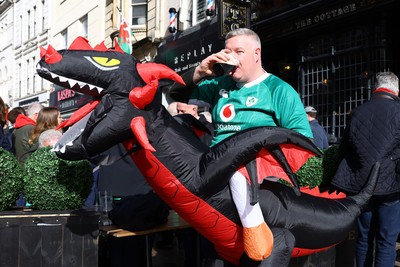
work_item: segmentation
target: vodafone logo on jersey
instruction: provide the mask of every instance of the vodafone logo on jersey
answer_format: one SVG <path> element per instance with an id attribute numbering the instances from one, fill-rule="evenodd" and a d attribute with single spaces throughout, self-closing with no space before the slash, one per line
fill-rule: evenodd
<path id="1" fill-rule="evenodd" d="M 236 115 L 234 105 L 232 104 L 227 104 L 223 106 L 219 114 L 222 121 L 224 122 L 228 122 L 232 120 L 235 116 Z"/>

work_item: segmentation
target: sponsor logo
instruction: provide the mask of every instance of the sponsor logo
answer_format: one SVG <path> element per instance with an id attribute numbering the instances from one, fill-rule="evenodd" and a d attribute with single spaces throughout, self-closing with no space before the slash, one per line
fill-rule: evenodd
<path id="1" fill-rule="evenodd" d="M 241 131 L 241 126 L 237 125 L 233 125 L 229 124 L 225 125 L 226 124 L 218 124 L 216 125 L 217 129 L 217 130 L 230 131 Z"/>
<path id="2" fill-rule="evenodd" d="M 228 91 L 224 89 L 222 89 L 219 91 L 219 95 L 223 97 L 224 98 L 228 98 Z"/>
<path id="3" fill-rule="evenodd" d="M 219 113 L 220 117 L 223 122 L 228 122 L 232 120 L 235 116 L 236 115 L 234 105 L 232 104 L 225 104 L 221 109 Z"/>
<path id="4" fill-rule="evenodd" d="M 255 97 L 250 96 L 250 97 L 247 98 L 246 102 L 246 106 L 249 107 L 255 105 L 257 102 L 258 104 L 258 99 Z"/>

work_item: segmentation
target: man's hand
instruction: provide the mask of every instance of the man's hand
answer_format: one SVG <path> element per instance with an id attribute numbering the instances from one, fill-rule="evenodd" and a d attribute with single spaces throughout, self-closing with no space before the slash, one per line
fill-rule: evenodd
<path id="1" fill-rule="evenodd" d="M 231 51 L 232 50 L 226 49 L 221 50 L 221 51 L 211 55 L 204 59 L 195 69 L 193 77 L 193 82 L 197 84 L 198 83 L 205 77 L 208 76 L 215 76 L 215 73 L 213 73 L 213 65 L 218 62 L 226 62 L 230 60 L 231 59 L 230 55 Z"/>

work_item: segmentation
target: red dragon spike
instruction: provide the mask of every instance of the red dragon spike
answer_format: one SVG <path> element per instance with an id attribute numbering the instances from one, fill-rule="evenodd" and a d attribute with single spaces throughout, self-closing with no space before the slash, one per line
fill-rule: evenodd
<path id="1" fill-rule="evenodd" d="M 102 41 L 102 42 L 94 47 L 94 50 L 99 51 L 106 51 L 109 49 L 105 46 L 104 41 Z"/>
<path id="2" fill-rule="evenodd" d="M 45 55 L 45 62 L 48 64 L 53 64 L 57 63 L 62 60 L 62 55 L 58 53 L 58 51 L 54 49 L 51 45 L 48 45 L 48 47 L 46 51 L 44 57 Z M 42 49 L 41 54 L 43 51 Z"/>
<path id="3" fill-rule="evenodd" d="M 115 41 L 115 46 L 114 50 L 118 52 L 125 53 L 121 47 L 119 45 L 117 41 Z"/>
<path id="4" fill-rule="evenodd" d="M 72 42 L 68 49 L 69 50 L 94 50 L 92 46 L 89 44 L 89 40 L 81 36 L 79 36 Z"/>

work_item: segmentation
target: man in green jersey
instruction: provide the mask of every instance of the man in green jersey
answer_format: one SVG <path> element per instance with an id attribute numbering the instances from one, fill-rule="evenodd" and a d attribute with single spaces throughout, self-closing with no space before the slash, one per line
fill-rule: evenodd
<path id="1" fill-rule="evenodd" d="M 247 129 L 260 126 L 276 126 L 294 130 L 310 138 L 313 137 L 303 105 L 297 92 L 287 83 L 272 74 L 268 73 L 263 69 L 261 61 L 261 43 L 258 35 L 250 29 L 240 28 L 227 33 L 224 49 L 207 57 L 195 68 L 182 75 L 187 87 L 174 84 L 170 89 L 170 97 L 176 101 L 187 102 L 190 98 L 205 101 L 212 106 L 212 118 L 215 130 L 212 146 L 237 132 Z M 273 238 L 270 230 L 264 220 L 259 204 L 251 205 L 248 187 L 246 179 L 240 172 L 236 172 L 230 180 L 230 185 L 233 199 L 238 211 L 244 230 L 243 235 L 244 249 L 249 258 L 259 261 L 269 256 L 273 246 Z M 217 63 L 231 62 L 233 57 L 238 63 L 228 75 L 216 77 L 213 67 Z"/>

